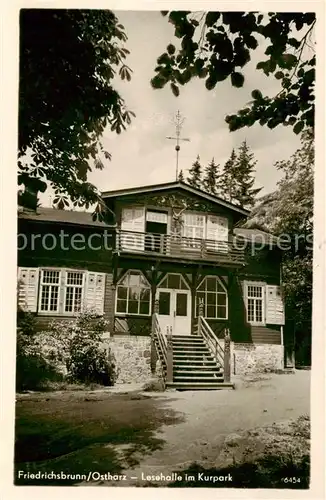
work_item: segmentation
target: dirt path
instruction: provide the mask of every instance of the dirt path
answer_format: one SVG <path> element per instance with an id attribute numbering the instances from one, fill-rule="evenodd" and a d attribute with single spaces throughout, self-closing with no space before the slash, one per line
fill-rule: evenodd
<path id="1" fill-rule="evenodd" d="M 151 396 L 164 400 L 165 406 L 183 414 L 186 421 L 175 425 L 163 426 L 157 436 L 165 441 L 163 448 L 145 456 L 139 456 L 139 466 L 124 471 L 129 485 L 144 484 L 144 477 L 159 474 L 168 475 L 177 470 L 184 470 L 191 464 L 196 462 L 206 467 L 216 467 L 226 465 L 227 459 L 223 450 L 227 439 L 232 449 L 232 440 L 239 440 L 244 431 L 273 425 L 274 423 L 286 425 L 289 420 L 296 419 L 300 416 L 309 414 L 310 404 L 310 371 L 298 371 L 294 374 L 286 374 L 282 375 L 268 374 L 238 382 L 236 390 L 152 393 Z M 231 452 L 229 460 L 235 459 Z M 105 480 L 102 484 L 109 484 Z M 126 482 L 122 486 L 128 486 Z"/>

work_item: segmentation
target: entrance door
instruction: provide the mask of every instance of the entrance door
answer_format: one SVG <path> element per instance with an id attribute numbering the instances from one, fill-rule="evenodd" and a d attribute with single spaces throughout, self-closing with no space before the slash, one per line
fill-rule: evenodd
<path id="1" fill-rule="evenodd" d="M 157 289 L 157 298 L 159 302 L 159 318 L 161 329 L 165 335 L 167 331 L 167 327 L 172 327 L 172 335 L 190 335 L 191 329 L 191 293 L 185 281 L 181 275 L 173 274 L 169 274 L 159 285 Z"/>

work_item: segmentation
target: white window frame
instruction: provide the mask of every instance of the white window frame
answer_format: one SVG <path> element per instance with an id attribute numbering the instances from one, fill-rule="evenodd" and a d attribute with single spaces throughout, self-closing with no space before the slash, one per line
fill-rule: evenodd
<path id="1" fill-rule="evenodd" d="M 245 281 L 244 284 L 245 307 L 246 309 L 246 320 L 248 324 L 255 326 L 266 326 L 266 283 L 257 281 Z M 254 314 L 256 319 L 256 301 L 258 300 L 262 302 L 262 321 L 253 320 L 249 320 L 248 316 L 249 310 L 248 303 L 248 299 L 254 299 Z M 261 297 L 248 297 L 248 286 L 259 287 L 262 289 L 262 293 Z"/>
<path id="2" fill-rule="evenodd" d="M 206 303 L 206 308 L 204 304 L 204 318 L 210 320 L 228 320 L 229 305 L 228 304 L 228 292 L 226 287 L 222 280 L 221 280 L 219 276 L 213 275 L 206 275 L 201 281 L 198 285 L 196 289 L 195 300 L 195 317 L 198 317 L 197 312 L 197 292 L 201 293 L 205 293 L 206 296 L 208 292 L 209 293 L 213 293 L 217 294 L 220 292 L 210 292 L 198 290 L 199 288 L 202 284 L 207 278 L 213 278 L 217 280 L 223 289 L 225 293 L 226 297 L 226 317 L 220 318 L 222 317 L 207 317 L 206 315 L 207 305 Z M 216 309 L 217 311 L 218 304 L 216 305 Z"/>
<path id="3" fill-rule="evenodd" d="M 45 267 L 40 269 L 39 290 L 37 314 L 40 315 L 51 316 L 49 315 L 71 316 L 75 316 L 83 311 L 86 285 L 86 279 L 87 271 L 85 270 L 65 268 L 59 268 Z M 43 275 L 44 271 L 54 271 L 59 273 L 58 294 L 57 310 L 41 310 L 42 298 L 42 286 L 48 284 L 43 282 Z M 67 285 L 67 272 L 82 273 L 83 277 L 82 291 L 81 304 L 81 311 L 65 311 L 66 303 L 67 287 L 75 285 Z"/>
<path id="4" fill-rule="evenodd" d="M 62 273 L 62 269 L 54 268 L 50 268 L 46 267 L 48 268 L 41 268 L 40 271 L 39 291 L 38 312 L 40 314 L 49 315 L 53 314 L 57 314 L 59 313 L 60 305 L 61 287 Z M 58 293 L 57 306 L 56 310 L 51 310 L 47 309 L 45 310 L 41 308 L 42 302 L 42 296 L 43 286 L 51 286 L 51 283 L 44 283 L 43 280 L 44 272 L 48 272 L 55 272 L 59 274 L 59 279 L 58 284 L 54 285 L 58 287 Z"/>
<path id="5" fill-rule="evenodd" d="M 197 252 L 201 250 L 201 241 L 205 241 L 206 233 L 206 227 L 207 221 L 206 223 L 207 216 L 205 212 L 191 211 L 185 211 L 182 218 L 182 223 L 181 234 L 183 239 L 182 242 L 183 247 L 188 250 Z M 203 225 L 186 224 L 187 216 L 202 217 L 203 221 Z M 202 229 L 202 237 L 198 238 L 199 237 L 193 236 L 198 228 Z M 192 236 L 187 236 L 184 234 L 186 228 L 191 228 L 192 232 Z"/>
<path id="6" fill-rule="evenodd" d="M 223 215 L 212 213 L 203 212 L 197 211 L 185 211 L 182 218 L 182 237 L 187 239 L 182 241 L 183 246 L 188 250 L 197 252 L 201 250 L 201 241 L 207 241 L 211 242 L 209 250 L 214 252 L 221 253 L 228 253 L 229 229 L 229 218 Z M 227 234 L 225 238 L 219 239 L 214 239 L 208 238 L 208 231 L 209 221 L 212 217 L 216 218 L 225 219 L 227 222 Z M 186 224 L 187 216 L 199 216 L 203 218 L 203 225 L 190 225 Z M 202 235 L 199 239 L 194 235 L 198 227 L 202 229 Z M 192 236 L 185 236 L 185 228 L 192 228 Z M 192 244 L 192 239 L 194 241 Z"/>
<path id="7" fill-rule="evenodd" d="M 128 316 L 139 317 L 145 316 L 147 317 L 151 316 L 152 302 L 152 290 L 151 285 L 146 277 L 143 272 L 138 269 L 128 269 L 119 280 L 116 287 L 115 298 L 115 316 L 130 317 Z M 128 291 L 127 295 L 126 304 L 126 312 L 117 311 L 118 299 L 118 291 L 119 285 L 124 286 L 119 283 L 123 282 L 123 281 L 130 272 L 134 272 L 138 274 L 142 275 L 146 282 L 147 283 L 150 294 L 149 301 L 149 313 L 132 313 L 128 312 L 129 291 Z M 129 290 L 129 287 L 125 287 L 128 289 Z M 139 306 L 140 308 L 140 301 Z"/>
<path id="8" fill-rule="evenodd" d="M 76 316 L 74 315 L 78 314 L 83 311 L 84 300 L 85 296 L 86 278 L 86 272 L 82 270 L 78 270 L 66 269 L 64 270 L 65 276 L 65 282 L 63 286 L 64 290 L 63 312 L 63 315 Z M 81 306 L 79 311 L 66 311 L 67 287 L 73 287 L 74 289 L 79 288 L 81 288 Z M 72 285 L 67 283 L 68 274 L 69 272 L 71 273 L 75 273 L 82 274 L 82 285 Z"/>

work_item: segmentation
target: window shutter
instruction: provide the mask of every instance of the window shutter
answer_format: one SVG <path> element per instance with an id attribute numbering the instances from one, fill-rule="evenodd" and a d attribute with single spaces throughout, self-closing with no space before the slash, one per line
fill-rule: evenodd
<path id="1" fill-rule="evenodd" d="M 105 273 L 101 273 L 87 272 L 87 278 L 85 296 L 85 300 L 84 305 L 88 308 L 96 310 L 97 314 L 102 315 L 104 314 L 104 305 L 105 283 Z"/>
<path id="2" fill-rule="evenodd" d="M 284 325 L 285 321 L 284 312 L 284 307 L 282 295 L 280 286 L 272 285 L 266 285 L 266 324 Z"/>
<path id="3" fill-rule="evenodd" d="M 210 249 L 226 253 L 228 249 L 227 243 L 228 241 L 228 219 L 224 217 L 212 215 L 209 215 L 207 219 L 206 239 L 211 241 L 208 241 L 207 243 L 209 251 Z"/>
<path id="4" fill-rule="evenodd" d="M 23 308 L 31 312 L 36 312 L 37 310 L 38 289 L 39 275 L 39 268 L 18 268 L 18 278 L 19 282 L 18 291 L 18 304 Z"/>

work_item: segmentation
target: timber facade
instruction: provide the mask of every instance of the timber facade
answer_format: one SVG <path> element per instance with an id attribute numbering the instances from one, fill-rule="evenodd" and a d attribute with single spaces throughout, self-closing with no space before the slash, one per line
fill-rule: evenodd
<path id="1" fill-rule="evenodd" d="M 161 359 L 166 377 L 166 349 L 169 337 L 188 343 L 191 351 L 200 326 L 207 325 L 207 335 L 217 343 L 224 344 L 226 331 L 231 343 L 231 371 L 240 373 L 244 365 L 271 366 L 267 357 L 273 357 L 274 368 L 284 368 L 282 328 L 285 320 L 281 288 L 281 253 L 273 236 L 259 231 L 242 229 L 241 224 L 249 214 L 246 210 L 180 182 L 102 193 L 112 218 L 109 224 L 94 222 L 90 214 L 85 212 L 72 212 L 41 208 L 34 213 L 22 210 L 19 215 L 18 263 L 20 284 L 18 301 L 36 315 L 40 330 L 44 330 L 51 319 L 70 319 L 85 307 L 91 307 L 108 320 L 110 338 L 132 339 L 148 337 L 156 354 L 156 360 Z M 161 340 L 153 338 L 153 324 L 157 321 Z M 203 349 L 211 344 L 207 336 Z M 256 350 L 264 354 L 257 360 Z"/>

